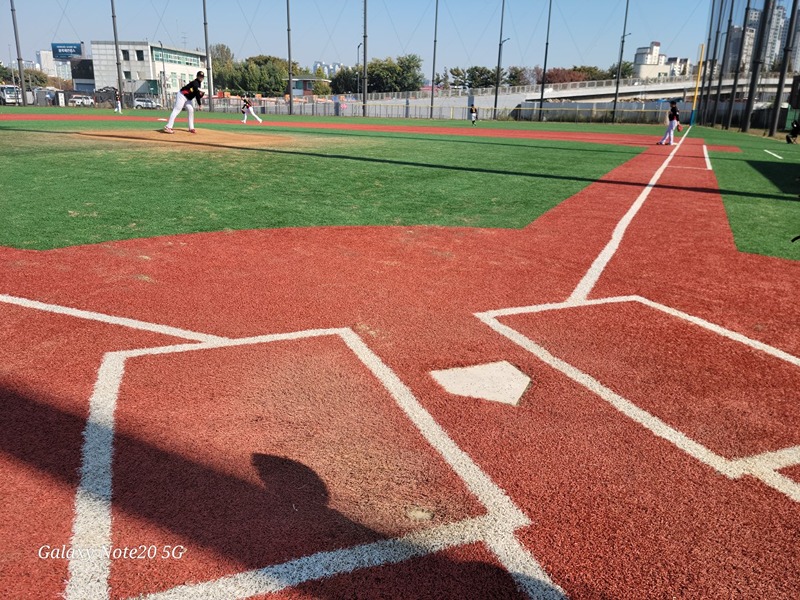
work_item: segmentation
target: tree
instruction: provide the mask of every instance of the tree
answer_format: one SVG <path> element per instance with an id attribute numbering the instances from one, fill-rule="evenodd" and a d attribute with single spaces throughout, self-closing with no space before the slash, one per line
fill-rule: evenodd
<path id="1" fill-rule="evenodd" d="M 629 78 L 633 77 L 633 63 L 629 61 L 622 61 L 621 65 L 622 65 L 620 76 L 623 79 Z M 608 70 L 608 75 L 607 79 L 616 79 L 617 75 L 617 69 L 618 63 L 614 63 Z"/>
<path id="2" fill-rule="evenodd" d="M 433 85 L 439 87 L 443 89 L 450 89 L 449 72 L 445 66 L 442 73 L 437 73 L 434 80 Z"/>
<path id="3" fill-rule="evenodd" d="M 546 78 L 546 82 L 549 84 L 582 81 L 586 80 L 586 75 L 581 72 L 575 71 L 571 69 L 558 68 L 554 68 L 547 71 Z"/>
<path id="4" fill-rule="evenodd" d="M 325 81 L 320 81 L 320 79 L 325 79 L 325 74 L 321 67 L 317 69 L 314 77 L 318 79 L 313 82 L 313 94 L 318 95 L 331 95 L 331 87 L 329 83 Z"/>
<path id="5" fill-rule="evenodd" d="M 400 87 L 399 83 L 400 77 L 400 71 L 399 67 L 391 57 L 384 59 L 373 59 L 368 64 L 368 70 L 369 92 L 388 93 L 400 91 Z"/>
<path id="6" fill-rule="evenodd" d="M 397 57 L 397 66 L 399 70 L 397 84 L 400 91 L 417 91 L 422 87 L 425 80 L 422 71 L 422 60 L 417 54 L 409 54 Z"/>
<path id="7" fill-rule="evenodd" d="M 214 44 L 209 47 L 209 52 L 215 72 L 219 68 L 227 66 L 230 67 L 234 62 L 234 54 L 228 46 L 220 43 L 221 44 Z"/>
<path id="8" fill-rule="evenodd" d="M 360 79 L 360 74 L 356 68 L 345 67 L 341 69 L 332 77 L 330 85 L 333 94 L 338 94 L 357 93 Z"/>
<path id="9" fill-rule="evenodd" d="M 533 84 L 531 77 L 532 70 L 526 67 L 510 66 L 508 69 L 508 73 L 505 81 L 511 86 L 527 86 Z"/>
<path id="10" fill-rule="evenodd" d="M 44 72 L 34 69 L 23 69 L 23 74 L 26 86 L 37 87 L 46 87 L 48 78 Z"/>
<path id="11" fill-rule="evenodd" d="M 608 79 L 608 71 L 603 70 L 595 66 L 573 66 L 572 71 L 583 73 L 586 77 L 586 80 L 593 81 L 603 80 Z M 616 71 L 614 71 L 614 76 L 616 76 Z"/>
<path id="12" fill-rule="evenodd" d="M 453 86 L 458 88 L 462 88 L 467 86 L 467 76 L 465 71 L 459 67 L 449 69 L 449 73 L 453 78 Z"/>
<path id="13" fill-rule="evenodd" d="M 494 87 L 496 82 L 496 74 L 495 70 L 480 66 L 472 66 L 466 70 L 467 83 L 470 88 L 485 88 Z"/>

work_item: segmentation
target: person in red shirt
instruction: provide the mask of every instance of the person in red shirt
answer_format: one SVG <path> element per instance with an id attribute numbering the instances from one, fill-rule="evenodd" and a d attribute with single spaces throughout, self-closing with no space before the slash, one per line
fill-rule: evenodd
<path id="1" fill-rule="evenodd" d="M 204 77 L 204 71 L 198 71 L 195 79 L 186 85 L 182 87 L 176 95 L 176 101 L 168 122 L 163 132 L 172 134 L 175 120 L 183 108 L 186 108 L 188 115 L 189 132 L 194 134 L 196 131 L 194 127 L 194 109 L 192 101 L 196 99 L 198 104 L 199 109 L 201 105 L 201 100 L 204 94 L 201 88 Z"/>

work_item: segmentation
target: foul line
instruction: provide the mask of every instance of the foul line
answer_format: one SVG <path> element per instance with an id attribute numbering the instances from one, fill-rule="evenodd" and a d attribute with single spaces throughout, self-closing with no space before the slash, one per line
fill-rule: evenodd
<path id="1" fill-rule="evenodd" d="M 614 229 L 611 239 L 595 260 L 570 296 L 568 301 L 572 303 L 586 300 L 618 248 L 628 227 L 644 203 L 689 133 L 691 126 L 656 172 L 630 208 Z"/>
<path id="2" fill-rule="evenodd" d="M 764 149 L 764 153 L 765 152 L 779 159 L 783 160 L 783 157 L 768 150 Z"/>
<path id="3" fill-rule="evenodd" d="M 710 159 L 708 152 L 708 147 L 704 143 L 703 147 L 703 151 L 706 164 L 706 169 L 708 170 L 712 170 L 712 166 L 710 160 Z"/>
<path id="4" fill-rule="evenodd" d="M 600 397 L 620 412 L 656 435 L 668 441 L 684 452 L 730 479 L 738 479 L 745 475 L 750 475 L 796 502 L 800 502 L 800 483 L 779 473 L 778 469 L 800 463 L 800 447 L 792 447 L 755 456 L 731 459 L 721 456 L 615 392 L 590 375 L 552 354 L 542 346 L 511 327 L 501 323 L 498 318 L 504 316 L 545 312 L 616 303 L 636 302 L 683 320 L 791 364 L 800 367 L 800 359 L 783 351 L 700 318 L 636 295 L 574 302 L 565 302 L 495 310 L 474 315 L 495 331 L 528 351 L 548 365 Z"/>

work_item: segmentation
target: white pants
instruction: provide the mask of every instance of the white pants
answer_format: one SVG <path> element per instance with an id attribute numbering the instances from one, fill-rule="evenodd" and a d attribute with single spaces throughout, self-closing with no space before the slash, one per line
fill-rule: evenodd
<path id="1" fill-rule="evenodd" d="M 242 122 L 245 123 L 247 122 L 248 113 L 251 115 L 260 123 L 262 122 L 262 119 L 254 112 L 252 107 L 248 107 L 247 112 L 243 113 L 243 117 Z"/>
<path id="2" fill-rule="evenodd" d="M 667 144 L 672 145 L 674 141 L 674 132 L 677 126 L 678 122 L 677 120 L 671 120 L 668 124 L 666 131 L 660 142 L 662 144 Z"/>
<path id="3" fill-rule="evenodd" d="M 173 127 L 175 120 L 184 107 L 185 107 L 188 114 L 188 125 L 189 129 L 194 129 L 194 110 L 192 101 L 187 100 L 185 96 L 181 92 L 177 92 L 176 97 L 176 101 L 168 122 L 167 127 L 171 129 Z"/>
<path id="4" fill-rule="evenodd" d="M 121 101 L 116 101 L 115 110 L 115 112 L 119 112 L 121 114 L 122 112 Z"/>

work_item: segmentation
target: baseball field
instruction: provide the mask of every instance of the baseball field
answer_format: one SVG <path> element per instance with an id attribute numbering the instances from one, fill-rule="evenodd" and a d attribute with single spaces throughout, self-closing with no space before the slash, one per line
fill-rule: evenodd
<path id="1" fill-rule="evenodd" d="M 797 598 L 800 571 L 800 147 L 759 136 L 687 126 L 672 147 L 656 145 L 663 127 L 577 124 L 266 117 L 263 124 L 239 122 L 239 114 L 197 113 L 196 135 L 179 119 L 173 136 L 164 134 L 165 111 L 0 108 L 0 471 L 2 475 L 0 597 L 20 599 L 115 600 L 350 599 L 508 599 Z"/>

